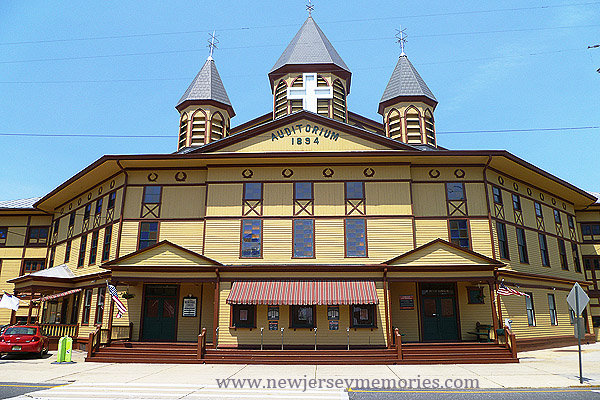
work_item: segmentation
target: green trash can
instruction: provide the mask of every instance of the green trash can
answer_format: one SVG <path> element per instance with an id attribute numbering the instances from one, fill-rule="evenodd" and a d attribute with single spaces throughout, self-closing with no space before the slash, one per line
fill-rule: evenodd
<path id="1" fill-rule="evenodd" d="M 57 358 L 57 363 L 67 363 L 71 362 L 72 354 L 72 347 L 73 339 L 67 336 L 64 336 L 59 339 L 58 345 Z"/>

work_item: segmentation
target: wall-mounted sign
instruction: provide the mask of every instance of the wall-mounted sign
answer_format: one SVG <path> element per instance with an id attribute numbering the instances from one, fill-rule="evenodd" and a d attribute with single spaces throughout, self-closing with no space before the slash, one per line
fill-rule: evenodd
<path id="1" fill-rule="evenodd" d="M 413 310 L 414 308 L 414 296 L 412 295 L 401 295 L 399 296 L 400 304 L 400 309 L 403 310 Z"/>
<path id="2" fill-rule="evenodd" d="M 335 320 L 330 320 L 329 323 L 329 330 L 339 330 L 339 321 Z"/>
<path id="3" fill-rule="evenodd" d="M 195 297 L 184 297 L 183 300 L 182 316 L 185 317 L 196 317 L 197 315 L 197 298 Z"/>
<path id="4" fill-rule="evenodd" d="M 306 145 L 318 145 L 321 140 L 325 139 L 335 141 L 339 138 L 339 134 L 333 131 L 317 125 L 305 124 L 297 124 L 293 125 L 289 125 L 271 133 L 271 140 L 274 141 L 291 140 L 291 144 L 299 146 Z"/>
<path id="5" fill-rule="evenodd" d="M 279 318 L 279 307 L 277 306 L 269 306 L 268 309 L 268 316 L 267 316 L 269 321 L 278 320 Z"/>
<path id="6" fill-rule="evenodd" d="M 269 324 L 268 329 L 274 331 L 278 330 L 278 321 L 269 321 Z"/>
<path id="7" fill-rule="evenodd" d="M 339 306 L 328 306 L 327 317 L 328 315 L 328 320 L 339 320 Z"/>

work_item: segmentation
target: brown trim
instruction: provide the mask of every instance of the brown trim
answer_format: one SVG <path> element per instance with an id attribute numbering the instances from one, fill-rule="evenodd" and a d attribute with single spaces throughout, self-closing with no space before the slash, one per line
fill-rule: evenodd
<path id="1" fill-rule="evenodd" d="M 576 282 L 583 286 L 585 285 L 586 287 L 591 284 L 586 281 L 569 279 L 565 278 L 552 277 L 545 275 L 540 275 L 529 273 L 515 271 L 505 270 L 500 270 L 500 268 L 497 272 L 497 276 L 505 276 L 512 277 L 516 279 L 523 279 L 542 280 L 555 282 L 569 285 L 573 285 Z"/>
<path id="2" fill-rule="evenodd" d="M 454 282 L 468 282 L 474 280 L 479 280 L 484 281 L 488 280 L 491 276 L 469 276 L 467 277 L 464 276 L 460 277 L 419 277 L 397 278 L 387 278 L 391 282 L 406 282 L 425 283 L 429 282 L 433 283 Z"/>
<path id="3" fill-rule="evenodd" d="M 214 265 L 219 266 L 223 265 L 221 263 L 198 253 L 192 251 L 173 243 L 167 240 L 163 240 L 156 243 L 141 250 L 138 250 L 118 258 L 102 265 L 103 268 L 110 266 L 115 265 L 127 259 L 138 255 L 142 253 L 163 245 L 168 245 L 176 248 L 189 254 L 200 258 L 213 264 Z"/>
<path id="4" fill-rule="evenodd" d="M 88 189 L 81 192 L 76 196 L 72 196 L 70 200 L 65 201 L 65 202 L 58 205 L 53 209 L 53 212 L 57 212 L 58 209 L 65 206 L 69 203 L 76 201 L 76 199 L 83 196 L 88 192 L 93 192 L 97 188 L 103 185 L 107 182 L 116 178 L 120 174 L 120 170 L 112 175 L 93 186 Z M 122 187 L 122 185 L 111 189 L 116 190 Z M 43 198 L 33 205 L 37 208 L 37 205 Z M 98 197 L 93 198 L 96 199 L 101 196 L 99 194 Z M 102 158 L 96 161 L 96 162 L 100 161 Z M 85 170 L 79 171 L 81 172 L 86 171 Z M 82 207 L 77 207 L 80 208 Z"/>
<path id="5" fill-rule="evenodd" d="M 229 113 L 231 119 L 236 115 L 232 106 L 214 100 L 204 99 L 202 100 L 186 100 L 175 107 L 180 113 L 185 109 L 190 106 L 195 105 L 207 106 L 212 106 L 223 109 Z M 192 118 L 187 118 L 189 122 Z"/>
<path id="6" fill-rule="evenodd" d="M 437 105 L 437 101 L 428 97 L 424 96 L 397 96 L 390 99 L 379 103 L 378 109 L 378 113 L 382 115 L 385 109 L 386 108 L 400 102 L 408 102 L 413 103 L 418 102 L 422 102 L 429 106 L 433 107 L 434 110 Z"/>

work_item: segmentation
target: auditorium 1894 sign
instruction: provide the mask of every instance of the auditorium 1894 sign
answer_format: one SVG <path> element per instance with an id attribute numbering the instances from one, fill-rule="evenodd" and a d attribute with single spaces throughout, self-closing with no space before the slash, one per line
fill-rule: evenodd
<path id="1" fill-rule="evenodd" d="M 301 124 L 289 125 L 271 133 L 271 138 L 272 142 L 277 141 L 282 141 L 286 140 L 291 141 L 291 145 L 302 145 L 319 144 L 321 140 L 326 140 L 337 141 L 339 134 L 331 130 L 317 125 L 305 124 Z"/>

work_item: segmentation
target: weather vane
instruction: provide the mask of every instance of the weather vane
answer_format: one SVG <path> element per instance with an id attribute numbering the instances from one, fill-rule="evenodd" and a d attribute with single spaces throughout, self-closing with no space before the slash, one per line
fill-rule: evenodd
<path id="1" fill-rule="evenodd" d="M 306 8 L 309 14 L 309 17 L 311 17 L 312 13 L 313 10 L 314 12 L 314 6 L 312 4 L 312 0 L 309 0 L 307 6 L 306 4 Z"/>
<path id="2" fill-rule="evenodd" d="M 402 27 L 399 28 L 401 29 L 396 29 L 397 34 L 396 32 L 395 38 L 396 36 L 396 42 L 400 44 L 401 48 L 401 56 L 404 56 L 405 54 L 404 50 L 405 44 L 407 41 L 406 37 L 408 36 L 406 35 L 405 34 L 406 28 L 402 29 Z"/>
<path id="3" fill-rule="evenodd" d="M 215 34 L 216 30 L 211 33 L 213 34 L 209 33 L 210 38 L 208 39 L 208 43 L 209 43 L 207 47 L 209 47 L 209 59 L 212 59 L 214 49 L 218 48 L 217 45 L 219 42 L 216 35 Z"/>

